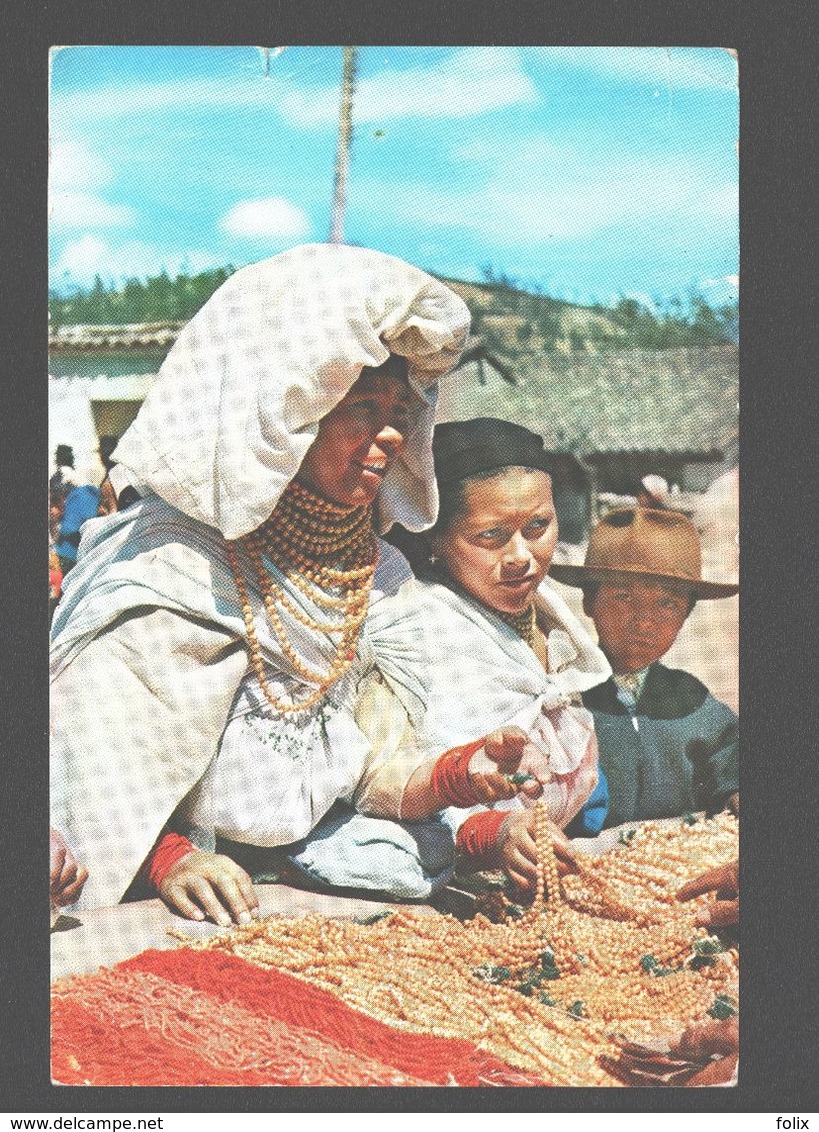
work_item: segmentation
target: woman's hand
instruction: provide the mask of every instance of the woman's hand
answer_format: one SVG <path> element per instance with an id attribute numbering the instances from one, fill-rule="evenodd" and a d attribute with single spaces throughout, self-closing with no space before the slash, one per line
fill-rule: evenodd
<path id="1" fill-rule="evenodd" d="M 729 899 L 716 899 L 706 907 L 698 911 L 696 922 L 698 926 L 714 929 L 737 925 L 739 921 L 739 861 L 735 860 L 727 864 L 710 869 L 682 886 L 676 893 L 677 901 L 686 901 L 713 891 L 719 896 L 729 896 Z"/>
<path id="2" fill-rule="evenodd" d="M 497 845 L 503 867 L 510 878 L 522 889 L 533 893 L 536 881 L 537 851 L 534 839 L 534 810 L 509 813 L 499 831 Z M 569 842 L 562 830 L 551 822 L 547 822 L 547 829 L 551 836 L 557 860 L 559 875 L 576 871 L 576 859 Z"/>
<path id="3" fill-rule="evenodd" d="M 158 886 L 159 894 L 166 903 L 186 918 L 201 921 L 207 916 L 221 926 L 228 926 L 233 921 L 240 924 L 247 924 L 258 915 L 258 899 L 249 876 L 243 869 L 227 856 L 197 850 L 183 857 L 170 867 Z"/>
<path id="4" fill-rule="evenodd" d="M 53 904 L 59 906 L 69 905 L 78 899 L 88 876 L 88 870 L 79 864 L 61 836 L 55 829 L 50 828 L 50 896 Z"/>
<path id="5" fill-rule="evenodd" d="M 715 1085 L 727 1083 L 732 1079 L 737 1063 L 739 1043 L 738 1032 L 738 1018 L 734 1016 L 724 1020 L 708 1019 L 690 1025 L 670 1048 L 670 1053 L 697 1062 L 708 1062 L 705 1067 L 684 1082 L 686 1086 Z M 709 1061 L 713 1056 L 719 1060 Z"/>
<path id="6" fill-rule="evenodd" d="M 513 779 L 524 757 L 532 746 L 530 738 L 518 727 L 508 727 L 486 735 L 483 747 L 472 756 L 469 763 L 469 779 L 477 797 L 483 802 L 489 804 L 499 800 L 510 799 L 520 794 L 536 799 L 542 792 L 542 784 L 531 775 L 518 782 Z"/>

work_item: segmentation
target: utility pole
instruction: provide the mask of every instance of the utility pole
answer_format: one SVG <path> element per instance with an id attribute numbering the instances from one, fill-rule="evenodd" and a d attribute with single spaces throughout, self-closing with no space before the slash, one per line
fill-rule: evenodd
<path id="1" fill-rule="evenodd" d="M 335 169 L 335 178 L 329 239 L 330 244 L 343 244 L 344 221 L 352 130 L 352 111 L 356 56 L 355 47 L 342 47 L 343 63 L 338 142 Z"/>

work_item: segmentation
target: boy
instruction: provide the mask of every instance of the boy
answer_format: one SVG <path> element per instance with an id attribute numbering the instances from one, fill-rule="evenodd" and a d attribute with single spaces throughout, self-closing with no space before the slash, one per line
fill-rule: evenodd
<path id="1" fill-rule="evenodd" d="M 584 611 L 595 623 L 601 648 L 613 668 L 613 677 L 583 694 L 583 703 L 593 714 L 598 737 L 600 770 L 608 785 L 608 812 L 603 825 L 608 828 L 632 821 L 679 816 L 700 809 L 713 814 L 728 805 L 738 812 L 738 719 L 728 707 L 712 697 L 705 686 L 691 674 L 662 666 L 659 659 L 670 649 L 697 600 L 733 596 L 739 586 L 702 580 L 701 550 L 696 527 L 680 512 L 630 507 L 610 511 L 593 530 L 584 566 L 555 565 L 550 574 L 558 581 L 582 587 Z M 567 832 L 577 837 L 592 834 L 582 811 Z"/>

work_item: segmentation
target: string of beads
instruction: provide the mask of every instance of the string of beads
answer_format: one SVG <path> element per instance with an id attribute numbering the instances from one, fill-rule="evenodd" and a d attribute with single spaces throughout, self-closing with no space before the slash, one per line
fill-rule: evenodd
<path id="1" fill-rule="evenodd" d="M 675 889 L 707 868 L 732 860 L 737 854 L 737 822 L 728 814 L 695 825 L 643 823 L 623 845 L 588 861 L 577 875 L 560 876 L 542 804 L 534 820 L 538 862 L 535 898 L 525 913 L 496 923 L 481 914 L 464 923 L 423 908 L 402 908 L 371 924 L 318 916 L 269 918 L 192 945 L 224 949 L 260 966 L 284 969 L 339 996 L 344 1002 L 400 1029 L 468 1039 L 520 1069 L 541 1073 L 556 1086 L 617 1085 L 621 1083 L 606 1067 L 619 1056 L 614 1034 L 626 1031 L 634 1035 L 679 1033 L 689 1022 L 702 1018 L 720 993 L 737 998 L 737 953 L 730 949 L 701 967 L 691 963 L 693 944 L 707 934 L 694 923 L 700 900 L 680 905 L 674 898 Z"/>
<path id="2" fill-rule="evenodd" d="M 280 714 L 303 712 L 322 700 L 354 662 L 360 632 L 367 614 L 369 599 L 374 579 L 377 550 L 371 522 L 370 507 L 348 508 L 323 499 L 296 481 L 290 481 L 270 518 L 255 531 L 227 545 L 227 555 L 240 598 L 252 669 L 268 703 Z M 316 686 L 307 696 L 292 702 L 276 697 L 267 678 L 247 584 L 239 552 L 244 551 L 255 573 L 269 624 L 292 671 L 305 682 Z M 315 634 L 338 636 L 328 668 L 324 673 L 315 672 L 304 663 L 293 646 L 280 610 Z M 299 606 L 273 578 L 264 562 L 265 556 L 311 604 L 327 612 L 324 619 L 315 618 Z"/>

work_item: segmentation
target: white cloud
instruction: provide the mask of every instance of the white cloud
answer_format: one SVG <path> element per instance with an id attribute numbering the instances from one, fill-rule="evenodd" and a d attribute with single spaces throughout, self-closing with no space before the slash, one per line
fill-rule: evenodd
<path id="1" fill-rule="evenodd" d="M 391 67 L 357 81 L 355 91 L 355 123 L 379 122 L 397 118 L 465 119 L 507 106 L 531 104 L 537 100 L 536 88 L 525 73 L 518 48 L 477 47 L 460 49 L 430 65 L 399 69 Z M 278 76 L 238 75 L 229 82 L 214 79 L 126 85 L 60 95 L 52 100 L 51 115 L 55 127 L 76 129 L 83 124 L 166 111 L 237 109 L 277 111 L 294 126 L 310 127 L 334 124 L 339 112 L 339 84 L 336 76 L 323 85 L 298 90 L 286 89 Z"/>
<path id="2" fill-rule="evenodd" d="M 127 206 L 111 204 L 100 197 L 88 193 L 64 191 L 50 193 L 49 202 L 49 218 L 54 228 L 73 229 L 127 227 L 133 224 L 135 217 L 134 210 Z"/>
<path id="3" fill-rule="evenodd" d="M 459 50 L 431 66 L 401 69 L 389 68 L 356 83 L 354 101 L 354 120 L 360 124 L 386 121 L 399 118 L 460 119 L 476 116 L 508 106 L 530 104 L 537 100 L 535 87 L 522 68 L 517 49 L 481 47 Z M 286 94 L 279 105 L 283 116 L 295 125 L 305 127 L 329 124 L 337 119 L 339 104 L 338 86 L 334 85 L 314 91 L 297 91 Z"/>
<path id="4" fill-rule="evenodd" d="M 536 146 L 528 156 L 523 145 L 513 161 L 496 163 L 483 177 L 476 176 L 467 188 L 406 183 L 397 193 L 394 186 L 384 183 L 359 184 L 357 191 L 374 208 L 424 225 L 474 231 L 492 245 L 522 246 L 552 240 L 566 240 L 589 235 L 614 224 L 673 215 L 699 215 L 713 207 L 710 199 L 703 204 L 696 174 L 687 164 L 674 161 L 623 161 L 598 168 L 593 154 L 583 158 L 575 150 L 544 163 Z M 514 170 L 514 191 L 510 191 L 509 169 Z"/>
<path id="5" fill-rule="evenodd" d="M 354 183 L 354 192 L 373 209 L 423 225 L 425 230 L 442 227 L 477 233 L 490 247 L 507 246 L 520 247 L 585 237 L 619 224 L 658 223 L 671 218 L 737 220 L 738 203 L 736 182 L 722 183 L 709 166 L 692 163 L 684 155 L 656 158 L 620 156 L 567 142 L 555 142 L 541 136 L 525 137 L 510 136 L 473 140 L 454 147 L 451 163 L 469 175 L 447 185 L 405 182 L 398 190 L 387 182 Z"/>
<path id="6" fill-rule="evenodd" d="M 266 238 L 283 239 L 300 238 L 308 235 L 311 229 L 310 220 L 304 211 L 283 198 L 271 198 L 243 201 L 234 206 L 220 221 L 220 226 L 227 234 L 243 238 Z"/>
<path id="7" fill-rule="evenodd" d="M 98 193 L 113 180 L 113 173 L 106 161 L 84 145 L 75 141 L 63 141 L 54 145 L 51 151 L 49 167 L 49 216 L 52 227 L 60 229 L 96 229 L 131 226 L 136 216 L 134 210 L 124 205 L 111 203 Z"/>
<path id="8" fill-rule="evenodd" d="M 79 239 L 68 243 L 49 271 L 50 282 L 54 285 L 69 283 L 86 286 L 98 275 L 107 283 L 121 283 L 129 278 L 140 278 L 157 275 L 164 269 L 173 277 L 183 269 L 193 274 L 214 267 L 220 259 L 209 252 L 196 250 L 168 253 L 140 241 L 127 241 L 121 244 L 112 244 L 92 234 L 86 234 Z"/>
<path id="9" fill-rule="evenodd" d="M 105 121 L 126 117 L 143 116 L 170 108 L 175 110 L 241 107 L 259 105 L 275 105 L 271 82 L 257 80 L 253 83 L 239 76 L 235 82 L 227 83 L 213 79 L 132 84 L 122 83 L 89 91 L 85 90 L 53 96 L 50 112 L 52 123 L 63 128 L 77 124 Z"/>
<path id="10" fill-rule="evenodd" d="M 735 90 L 737 83 L 737 63 L 726 50 L 710 48 L 616 47 L 544 47 L 529 49 L 535 52 L 540 62 L 557 72 L 568 68 L 583 71 L 613 80 L 663 89 L 716 90 Z"/>
<path id="11" fill-rule="evenodd" d="M 55 144 L 50 152 L 49 171 L 49 181 L 55 189 L 98 189 L 106 186 L 112 179 L 112 172 L 107 162 L 84 145 L 75 141 L 66 141 Z"/>

